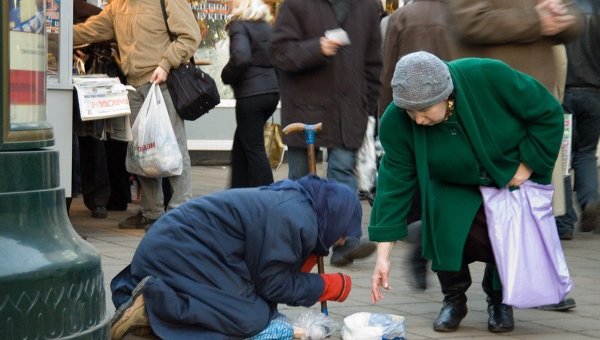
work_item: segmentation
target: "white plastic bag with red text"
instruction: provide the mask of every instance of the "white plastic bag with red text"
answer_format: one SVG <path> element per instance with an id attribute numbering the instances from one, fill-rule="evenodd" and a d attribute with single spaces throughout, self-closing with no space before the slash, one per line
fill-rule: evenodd
<path id="1" fill-rule="evenodd" d="M 132 130 L 133 139 L 128 145 L 126 161 L 126 168 L 128 172 L 145 177 L 167 177 L 177 175 L 181 175 L 183 166 L 182 161 L 182 157 L 170 120 L 166 106 L 159 86 L 153 83 L 135 120 Z"/>

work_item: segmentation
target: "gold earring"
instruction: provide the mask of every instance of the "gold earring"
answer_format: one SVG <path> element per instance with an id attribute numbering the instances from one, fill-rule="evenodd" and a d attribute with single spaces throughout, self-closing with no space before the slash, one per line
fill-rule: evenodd
<path id="1" fill-rule="evenodd" d="M 449 99 L 447 102 L 447 111 L 452 112 L 453 112 L 454 108 L 454 99 Z"/>
<path id="2" fill-rule="evenodd" d="M 448 100 L 447 101 L 447 105 L 446 112 L 444 117 L 444 121 L 447 121 L 450 117 L 452 114 L 454 110 L 454 99 L 450 99 Z"/>

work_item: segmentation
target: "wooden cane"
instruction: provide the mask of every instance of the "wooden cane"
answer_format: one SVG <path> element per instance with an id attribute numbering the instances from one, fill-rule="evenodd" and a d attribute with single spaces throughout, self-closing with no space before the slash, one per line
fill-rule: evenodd
<path id="1" fill-rule="evenodd" d="M 305 134 L 306 143 L 307 147 L 307 151 L 308 169 L 310 174 L 317 174 L 316 165 L 316 161 L 315 148 L 314 144 L 315 140 L 316 132 L 321 131 L 322 127 L 322 123 L 311 125 L 300 123 L 292 123 L 283 128 L 282 132 L 286 134 L 286 135 L 294 132 L 299 132 L 303 131 Z M 317 261 L 318 273 L 320 274 L 324 273 L 324 261 L 322 256 L 318 256 L 318 263 Z M 321 304 L 321 312 L 326 315 L 328 315 L 327 301 L 323 301 Z"/>

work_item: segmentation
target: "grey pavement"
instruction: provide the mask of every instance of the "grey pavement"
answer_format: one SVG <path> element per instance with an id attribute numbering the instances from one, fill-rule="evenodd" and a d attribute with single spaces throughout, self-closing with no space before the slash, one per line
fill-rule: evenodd
<path id="1" fill-rule="evenodd" d="M 374 306 L 370 301 L 371 275 L 375 260 L 374 256 L 358 261 L 348 267 L 340 268 L 330 266 L 325 257 L 325 272 L 344 272 L 352 277 L 353 287 L 349 297 L 344 303 L 328 302 L 329 315 L 341 325 L 345 317 L 357 312 L 373 312 L 394 314 L 404 316 L 407 339 L 552 339 L 600 339 L 600 234 L 576 232 L 572 241 L 561 241 L 575 287 L 569 295 L 577 301 L 577 308 L 567 312 L 543 311 L 535 309 L 514 309 L 515 331 L 502 334 L 492 334 L 487 331 L 487 317 L 485 297 L 480 284 L 483 273 L 483 264 L 475 263 L 470 266 L 474 283 L 467 292 L 469 312 L 456 333 L 439 333 L 432 330 L 432 323 L 441 308 L 442 294 L 436 277 L 432 271 L 428 275 L 429 287 L 424 291 L 414 290 L 411 286 L 405 262 L 409 249 L 408 243 L 400 242 L 395 246 L 392 256 L 392 271 L 390 275 L 391 290 L 384 292 L 386 298 Z M 80 198 L 74 198 L 71 208 L 70 219 L 75 230 L 97 248 L 101 255 L 107 299 L 107 313 L 113 314 L 114 308 L 110 299 L 109 281 L 129 263 L 139 242 L 144 234 L 144 230 L 122 230 L 117 227 L 117 222 L 137 212 L 140 205 L 130 204 L 127 212 L 110 212 L 107 219 L 93 219 Z M 198 196 L 226 189 L 229 177 L 229 168 L 225 166 L 193 166 L 193 195 Z M 279 310 L 293 320 L 302 313 L 320 309 L 318 304 L 310 308 L 281 306 Z M 363 200 L 363 230 L 365 235 L 371 207 Z M 288 175 L 285 163 L 280 169 L 274 171 L 275 179 L 283 179 Z M 318 165 L 318 173 L 324 177 L 323 163 Z M 338 331 L 331 339 L 341 339 Z"/>

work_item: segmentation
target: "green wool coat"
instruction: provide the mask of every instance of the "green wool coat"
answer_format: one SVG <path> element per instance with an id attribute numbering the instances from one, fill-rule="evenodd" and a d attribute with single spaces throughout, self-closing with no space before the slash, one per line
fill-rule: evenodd
<path id="1" fill-rule="evenodd" d="M 433 126 L 420 126 L 410 119 L 404 110 L 390 103 L 381 120 L 380 137 L 385 153 L 379 168 L 376 197 L 371 211 L 369 231 L 370 240 L 380 242 L 399 240 L 407 236 L 406 217 L 418 184 L 422 198 L 422 233 L 423 255 L 432 261 L 432 270 L 458 271 L 461 267 L 464 245 L 475 215 L 482 204 L 482 197 L 479 191 L 479 185 L 503 187 L 511 180 L 521 161 L 533 169 L 531 180 L 543 184 L 549 184 L 562 139 L 564 123 L 561 105 L 548 90 L 533 78 L 512 68 L 497 59 L 466 58 L 447 63 L 454 86 L 455 96 L 455 111 L 447 121 Z"/>

